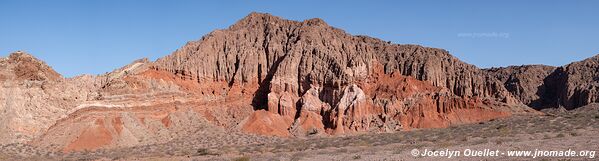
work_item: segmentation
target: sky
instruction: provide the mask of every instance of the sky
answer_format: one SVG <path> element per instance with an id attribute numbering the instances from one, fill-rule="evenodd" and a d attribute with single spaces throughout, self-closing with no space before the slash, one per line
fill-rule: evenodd
<path id="1" fill-rule="evenodd" d="M 153 60 L 168 55 L 188 42 L 196 40 L 213 30 L 226 28 L 253 11 L 268 13 L 288 19 L 301 20 L 318 17 L 326 21 L 329 25 L 340 28 L 353 35 L 366 35 L 399 44 L 417 44 L 425 46 L 446 49 L 453 55 L 466 62 L 482 68 L 529 64 L 543 64 L 557 66 L 580 60 L 599 54 L 599 1 L 564 0 L 560 1 L 548 0 L 481 0 L 425 0 L 411 1 L 389 0 L 365 0 L 361 1 L 343 0 L 336 1 L 310 0 L 297 1 L 285 0 L 259 0 L 255 1 L 243 0 L 194 1 L 179 0 L 175 1 L 153 0 L 138 1 L 130 0 L 0 0 L 0 57 L 8 56 L 11 52 L 20 50 L 25 51 L 43 60 L 57 71 L 67 77 L 83 74 L 101 74 L 123 66 L 139 58 L 149 58 Z"/>

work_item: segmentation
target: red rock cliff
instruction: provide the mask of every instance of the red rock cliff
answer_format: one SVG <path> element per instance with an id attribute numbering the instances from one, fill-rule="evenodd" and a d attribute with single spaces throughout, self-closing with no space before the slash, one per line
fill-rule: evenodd
<path id="1" fill-rule="evenodd" d="M 406 128 L 415 127 L 443 127 L 451 124 L 472 122 L 507 116 L 513 112 L 527 110 L 522 103 L 511 95 L 499 80 L 474 66 L 462 62 L 444 50 L 413 45 L 399 45 L 364 36 L 353 36 L 328 25 L 322 19 L 311 19 L 300 22 L 287 20 L 267 14 L 253 13 L 227 29 L 214 31 L 198 41 L 191 42 L 172 54 L 158 60 L 151 69 L 171 72 L 184 79 L 193 80 L 200 83 L 215 82 L 226 82 L 225 95 L 231 93 L 229 89 L 242 88 L 249 91 L 254 97 L 252 104 L 256 110 L 265 110 L 284 118 L 292 131 L 297 128 L 302 127 L 301 131 L 329 131 L 329 133 L 342 133 L 346 131 L 362 131 L 387 129 L 386 125 L 395 124 Z M 411 91 L 405 94 L 402 90 Z"/>

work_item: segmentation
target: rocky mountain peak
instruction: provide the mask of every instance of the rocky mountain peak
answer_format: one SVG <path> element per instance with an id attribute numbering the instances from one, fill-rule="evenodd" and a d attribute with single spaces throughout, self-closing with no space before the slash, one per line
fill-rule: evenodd
<path id="1" fill-rule="evenodd" d="M 251 13 L 246 16 L 246 17 L 242 19 L 242 21 L 246 19 L 260 19 L 275 18 L 280 19 L 280 17 L 275 16 L 268 13 L 252 12 Z"/>
<path id="2" fill-rule="evenodd" d="M 262 26 L 270 24 L 273 25 L 279 24 L 285 22 L 282 18 L 265 13 L 264 13 L 253 12 L 248 15 L 235 23 L 235 24 L 230 27 L 230 29 L 239 29 L 250 28 L 254 28 L 258 26 Z"/>
<path id="3" fill-rule="evenodd" d="M 319 18 L 315 18 L 307 19 L 303 21 L 297 21 L 284 19 L 280 17 L 271 15 L 272 14 L 264 13 L 253 12 L 248 15 L 240 20 L 229 28 L 234 30 L 239 29 L 255 29 L 258 27 L 263 27 L 270 26 L 270 28 L 275 28 L 285 26 L 290 27 L 288 26 L 299 27 L 303 25 L 312 26 L 319 26 L 330 27 L 324 20 Z"/>
<path id="4" fill-rule="evenodd" d="M 313 19 L 304 20 L 303 23 L 304 23 L 311 26 L 328 26 L 328 25 L 323 19 L 317 18 L 311 18 Z"/>
<path id="5" fill-rule="evenodd" d="M 574 62 L 565 66 L 565 67 L 569 67 L 588 66 L 586 67 L 595 66 L 599 66 L 599 54 L 596 55 L 591 57 L 590 57 L 580 61 Z"/>
<path id="6" fill-rule="evenodd" d="M 335 134 L 354 131 L 367 131 L 376 126 L 358 124 L 358 122 L 380 122 L 379 127 L 390 125 L 390 129 L 398 129 L 397 124 L 391 125 L 385 120 L 378 117 L 383 113 L 352 113 L 370 108 L 377 109 L 397 109 L 384 115 L 397 116 L 410 110 L 420 110 L 410 104 L 421 104 L 425 111 L 429 111 L 434 117 L 420 118 L 421 114 L 411 114 L 405 118 L 428 121 L 403 122 L 406 128 L 444 126 L 460 122 L 465 120 L 433 120 L 437 118 L 445 118 L 452 109 L 461 109 L 477 108 L 489 114 L 495 114 L 496 110 L 486 108 L 491 106 L 508 111 L 518 112 L 527 109 L 507 91 L 501 82 L 475 66 L 463 62 L 452 56 L 445 50 L 414 45 L 401 45 L 363 36 L 354 36 L 336 28 L 327 25 L 322 19 L 316 18 L 302 21 L 286 20 L 269 14 L 251 13 L 228 29 L 215 31 L 198 41 L 190 42 L 172 54 L 157 60 L 150 68 L 161 73 L 170 73 L 183 80 L 220 86 L 203 92 L 221 95 L 236 95 L 235 91 L 245 91 L 252 100 L 250 104 L 257 110 L 266 110 L 279 117 L 284 117 L 288 126 L 274 131 L 286 131 L 292 124 L 294 120 L 304 120 L 308 117 L 321 118 L 310 122 L 317 122 L 315 128 Z M 406 91 L 414 88 L 414 93 L 430 92 L 426 95 L 385 91 L 390 86 L 399 86 Z M 358 102 L 343 98 L 356 98 L 346 88 L 365 93 Z M 246 124 L 247 130 L 262 134 L 261 130 L 250 128 L 263 125 L 258 121 Z M 476 115 L 470 121 L 490 119 Z M 406 79 L 386 79 L 389 77 L 406 77 Z M 303 130 L 310 129 L 312 125 L 305 125 Z M 388 84 L 381 84 L 381 79 L 385 79 Z M 502 113 L 493 117 L 505 116 Z M 401 98 L 397 93 L 404 93 Z M 415 78 L 407 81 L 407 77 Z M 419 100 L 423 102 L 415 102 L 411 100 Z"/>
<path id="7" fill-rule="evenodd" d="M 34 59 L 36 61 L 41 62 L 41 61 L 37 59 L 33 56 L 25 52 L 21 51 L 17 51 L 12 53 L 7 57 L 13 62 L 15 62 L 27 59 Z"/>
<path id="8" fill-rule="evenodd" d="M 44 62 L 29 54 L 20 50 L 9 55 L 7 60 L 6 69 L 11 69 L 17 79 L 22 80 L 31 80 L 40 81 L 47 80 L 54 81 L 58 80 L 63 77 L 55 71 L 49 66 Z"/>

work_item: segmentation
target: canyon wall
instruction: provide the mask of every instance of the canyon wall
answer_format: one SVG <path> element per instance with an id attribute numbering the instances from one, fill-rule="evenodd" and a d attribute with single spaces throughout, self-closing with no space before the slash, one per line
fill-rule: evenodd
<path id="1" fill-rule="evenodd" d="M 505 87 L 517 98 L 529 106 L 538 109 L 563 107 L 566 109 L 573 109 L 587 105 L 596 102 L 599 97 L 597 94 L 599 85 L 599 74 L 597 71 L 599 68 L 599 57 L 595 56 L 581 61 L 571 63 L 560 67 L 556 67 L 541 65 L 533 65 L 513 66 L 501 68 L 493 68 L 484 70 L 503 82 Z"/>
<path id="2" fill-rule="evenodd" d="M 530 110 L 507 90 L 499 80 L 475 66 L 463 62 L 452 56 L 445 50 L 412 45 L 398 45 L 365 36 L 353 36 L 339 29 L 330 26 L 321 19 L 311 19 L 299 22 L 284 19 L 267 14 L 253 13 L 226 29 L 215 31 L 205 36 L 201 40 L 190 42 L 172 54 L 156 61 L 152 69 L 159 71 L 167 71 L 183 79 L 195 81 L 199 83 L 218 82 L 229 84 L 221 90 L 225 96 L 231 89 L 240 88 L 254 96 L 252 104 L 256 110 L 265 110 L 271 113 L 259 113 L 275 120 L 283 120 L 285 126 L 274 129 L 253 130 L 249 127 L 260 127 L 263 122 L 258 119 L 250 120 L 244 129 L 258 133 L 266 133 L 270 131 L 310 131 L 314 133 L 322 132 L 330 134 L 352 132 L 434 127 L 444 127 L 454 124 L 482 121 Z M 379 79 L 394 76 L 394 79 L 387 79 L 393 86 L 372 86 L 381 83 Z M 403 93 L 395 89 L 397 85 L 403 88 L 413 88 L 411 93 Z M 453 116 L 450 109 L 455 109 L 462 112 Z M 381 94 L 389 90 L 396 91 L 391 94 Z M 281 135 L 290 135 L 290 133 L 277 132 Z M 387 127 L 393 124 L 399 127 Z"/>

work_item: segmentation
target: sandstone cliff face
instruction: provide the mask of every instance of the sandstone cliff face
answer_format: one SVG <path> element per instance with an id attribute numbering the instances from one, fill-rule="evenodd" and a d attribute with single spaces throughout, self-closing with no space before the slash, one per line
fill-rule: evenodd
<path id="1" fill-rule="evenodd" d="M 599 56 L 595 56 L 578 62 L 575 62 L 559 68 L 547 78 L 549 85 L 555 90 L 554 97 L 555 102 L 567 109 L 571 109 L 587 105 L 594 102 L 597 102 L 599 97 L 599 80 Z"/>
<path id="2" fill-rule="evenodd" d="M 556 92 L 545 83 L 547 77 L 557 69 L 556 67 L 541 65 L 525 65 L 523 66 L 513 66 L 502 68 L 495 68 L 487 69 L 485 70 L 493 75 L 502 82 L 507 90 L 514 96 L 523 103 L 527 105 L 538 109 L 550 106 L 555 100 L 552 99 L 552 93 Z"/>
<path id="3" fill-rule="evenodd" d="M 481 105 L 464 106 L 458 105 L 475 100 L 484 100 L 489 104 L 496 104 L 506 108 L 498 108 L 490 111 L 502 111 L 508 113 L 527 110 L 522 103 L 512 96 L 499 80 L 474 66 L 461 62 L 444 50 L 411 45 L 403 45 L 391 44 L 377 39 L 364 36 L 352 36 L 341 30 L 328 26 L 322 19 L 311 19 L 300 22 L 287 20 L 267 14 L 253 13 L 227 29 L 214 31 L 198 41 L 190 42 L 181 49 L 166 57 L 159 59 L 151 68 L 158 71 L 167 71 L 177 75 L 183 79 L 196 81 L 200 83 L 226 83 L 222 90 L 223 96 L 229 93 L 230 89 L 239 88 L 252 94 L 254 98 L 252 104 L 257 110 L 262 109 L 279 115 L 285 123 L 294 127 L 310 127 L 306 131 L 326 131 L 330 134 L 380 129 L 387 124 L 400 124 L 400 120 L 414 116 L 409 114 L 389 120 L 384 115 L 399 115 L 399 113 L 385 111 L 386 105 L 374 104 L 375 94 L 366 95 L 364 91 L 366 81 L 377 83 L 378 78 L 372 77 L 376 70 L 381 70 L 380 75 L 389 75 L 393 73 L 414 78 L 423 84 L 440 88 L 444 92 L 438 92 L 428 99 L 422 102 L 437 102 L 451 108 L 485 108 Z M 469 121 L 455 121 L 441 114 L 424 118 L 436 120 L 441 117 L 439 125 L 430 127 L 442 127 L 453 123 L 470 122 L 483 119 L 473 119 Z M 398 103 L 422 97 L 418 95 L 392 99 L 391 103 Z M 436 111 L 435 106 L 422 105 L 424 111 Z M 371 112 L 347 115 L 351 111 L 363 111 L 372 108 Z M 372 126 L 368 121 L 380 121 L 380 127 Z M 362 119 L 362 114 L 369 118 L 364 120 L 346 120 L 349 119 Z M 351 122 L 364 122 L 356 126 Z M 410 127 L 429 127 L 424 125 L 420 126 L 414 125 Z M 446 103 L 454 100 L 461 103 Z"/>
<path id="4" fill-rule="evenodd" d="M 3 61 L 3 66 L 5 70 L 12 70 L 12 74 L 14 74 L 14 79 L 22 81 L 57 81 L 61 79 L 61 77 L 58 73 L 48 66 L 43 62 L 24 52 L 19 51 L 8 55 L 10 56 Z"/>
<path id="5" fill-rule="evenodd" d="M 599 80 L 599 75 L 597 71 L 599 68 L 599 60 L 598 55 L 578 62 L 576 62 L 560 67 L 555 67 L 540 65 L 527 65 L 515 67 L 497 68 L 487 69 L 486 71 L 504 83 L 504 85 L 514 96 L 527 105 L 538 109 L 564 107 L 567 109 L 572 109 L 584 106 L 596 102 L 599 96 L 597 96 Z"/>

